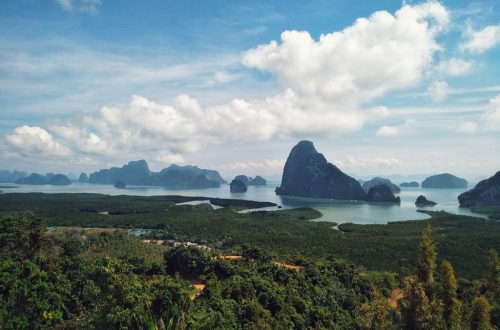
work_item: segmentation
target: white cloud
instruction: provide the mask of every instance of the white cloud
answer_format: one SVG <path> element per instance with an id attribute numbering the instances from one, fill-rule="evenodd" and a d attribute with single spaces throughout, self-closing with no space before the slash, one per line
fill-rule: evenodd
<path id="1" fill-rule="evenodd" d="M 500 94 L 490 100 L 488 110 L 481 116 L 480 121 L 482 125 L 486 131 L 500 131 Z"/>
<path id="2" fill-rule="evenodd" d="M 281 85 L 281 92 L 260 100 L 250 101 L 236 98 L 220 105 L 204 107 L 195 99 L 187 95 L 180 95 L 170 104 L 159 104 L 141 96 L 134 96 L 128 106 L 104 106 L 97 113 L 78 113 L 63 121 L 53 122 L 48 129 L 56 135 L 60 144 L 82 154 L 119 155 L 126 153 L 139 153 L 147 151 L 160 156 L 164 153 L 180 155 L 197 150 L 203 145 L 231 141 L 266 141 L 278 136 L 309 136 L 319 135 L 334 136 L 359 130 L 365 121 L 390 116 L 390 111 L 384 107 L 363 109 L 363 105 L 390 91 L 411 86 L 419 82 L 432 63 L 433 54 L 441 49 L 435 39 L 448 25 L 448 11 L 435 0 L 417 5 L 405 5 L 394 14 L 383 11 L 376 12 L 368 18 L 360 18 L 351 26 L 341 31 L 323 35 L 315 41 L 308 32 L 286 31 L 282 33 L 280 43 L 274 41 L 266 45 L 261 45 L 244 53 L 243 64 L 276 75 Z M 102 68 L 112 79 L 123 80 L 123 75 L 116 76 L 112 72 L 124 72 L 145 82 L 159 81 L 178 76 L 172 68 L 156 70 L 125 64 L 117 57 L 116 69 Z M 380 129 L 379 136 L 399 135 L 400 128 L 387 126 Z M 222 82 L 231 78 L 225 71 L 219 69 L 213 78 Z M 182 65 L 178 71 L 182 76 L 191 70 Z M 82 65 L 77 61 L 67 62 L 67 66 Z"/>
<path id="3" fill-rule="evenodd" d="M 465 60 L 453 57 L 453 58 L 439 62 L 436 67 L 438 72 L 445 75 L 452 76 L 460 76 L 466 74 L 472 69 L 473 63 L 470 61 Z"/>
<path id="4" fill-rule="evenodd" d="M 155 161 L 168 164 L 180 164 L 185 163 L 185 160 L 183 156 L 179 154 L 161 153 L 163 154 L 158 154 L 154 159 Z"/>
<path id="5" fill-rule="evenodd" d="M 14 39 L 0 38 L 0 94 L 9 95 L 10 100 L 21 100 L 25 99 L 36 100 L 36 112 L 31 102 L 24 102 L 15 109 L 21 111 L 28 114 L 44 112 L 52 115 L 60 113 L 66 114 L 77 111 L 98 109 L 110 102 L 123 102 L 124 98 L 146 89 L 151 97 L 164 99 L 189 91 L 210 104 L 217 104 L 228 100 L 228 90 L 244 97 L 264 92 L 248 86 L 255 83 L 250 79 L 208 90 L 207 80 L 212 81 L 211 85 L 215 85 L 214 72 L 225 72 L 226 77 L 222 74 L 217 75 L 219 79 L 238 79 L 240 73 L 234 73 L 226 69 L 240 64 L 241 54 L 200 54 L 188 60 L 180 59 L 175 50 L 155 49 L 125 49 L 118 47 L 104 46 L 96 50 L 71 41 L 55 39 L 25 42 Z"/>
<path id="6" fill-rule="evenodd" d="M 461 49 L 469 51 L 473 53 L 482 53 L 500 43 L 500 25 L 490 25 L 479 31 L 475 31 L 470 25 L 466 33 L 467 41 L 461 44 Z"/>
<path id="7" fill-rule="evenodd" d="M 387 118 L 391 116 L 391 111 L 385 106 L 378 106 L 371 108 L 369 111 L 369 116 L 373 119 L 375 120 L 380 119 Z"/>
<path id="8" fill-rule="evenodd" d="M 35 127 L 24 125 L 15 129 L 14 133 L 6 136 L 6 140 L 7 142 L 13 150 L 23 154 L 41 154 L 49 156 L 68 156 L 72 153 L 69 149 L 55 141 L 50 133 L 39 127 Z"/>
<path id="9" fill-rule="evenodd" d="M 384 126 L 378 129 L 376 133 L 376 136 L 389 138 L 398 137 L 402 135 L 406 135 L 411 134 L 416 124 L 416 121 L 412 119 L 407 119 L 403 124 L 396 126 Z"/>
<path id="10" fill-rule="evenodd" d="M 355 131 L 363 125 L 366 115 L 360 106 L 390 91 L 410 86 L 418 82 L 431 63 L 433 54 L 440 49 L 435 40 L 436 35 L 448 25 L 448 14 L 445 8 L 435 1 L 431 1 L 415 6 L 405 5 L 393 15 L 385 11 L 376 12 L 368 18 L 360 18 L 351 26 L 341 31 L 322 35 L 316 42 L 307 31 L 284 31 L 281 36 L 281 44 L 275 41 L 247 51 L 244 56 L 243 63 L 250 67 L 275 74 L 286 92 L 274 98 L 274 103 L 282 103 L 283 117 L 288 124 L 285 128 L 289 133 L 297 135 L 328 132 L 332 135 Z"/>
<path id="11" fill-rule="evenodd" d="M 448 84 L 444 81 L 433 81 L 428 87 L 427 91 L 429 95 L 429 96 L 433 102 L 440 102 L 446 99 L 447 96 L 449 92 L 449 88 Z"/>
<path id="12" fill-rule="evenodd" d="M 63 10 L 71 12 L 72 11 L 76 11 L 93 14 L 97 11 L 98 7 L 102 4 L 102 0 L 55 0 L 61 7 Z"/>
<path id="13" fill-rule="evenodd" d="M 475 132 L 478 126 L 479 125 L 475 122 L 471 121 L 461 121 L 456 129 L 457 132 L 461 133 L 470 134 Z"/>
<path id="14" fill-rule="evenodd" d="M 483 112 L 477 121 L 470 121 L 460 122 L 456 129 L 457 132 L 470 134 L 476 132 L 479 128 L 483 131 L 500 131 L 500 94 L 493 98 L 489 101 L 487 109 Z"/>
<path id="15" fill-rule="evenodd" d="M 224 71 L 216 71 L 214 75 L 214 80 L 217 82 L 222 83 L 226 83 L 231 81 L 235 79 L 236 78 L 232 75 Z"/>
<path id="16" fill-rule="evenodd" d="M 384 126 L 380 128 L 379 128 L 376 133 L 376 136 L 383 137 L 394 137 L 400 135 L 400 128 L 396 126 Z"/>
<path id="17" fill-rule="evenodd" d="M 342 168 L 348 169 L 349 170 L 367 167 L 382 167 L 402 165 L 402 162 L 398 159 L 394 158 L 374 157 L 361 157 L 349 155 L 344 158 L 339 160 L 335 160 L 332 162 Z"/>

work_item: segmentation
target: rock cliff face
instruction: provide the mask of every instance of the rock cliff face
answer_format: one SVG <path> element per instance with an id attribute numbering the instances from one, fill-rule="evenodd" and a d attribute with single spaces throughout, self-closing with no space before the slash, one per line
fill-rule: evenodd
<path id="1" fill-rule="evenodd" d="M 400 196 L 396 197 L 390 188 L 390 187 L 384 184 L 380 184 L 372 187 L 369 189 L 366 200 L 370 202 L 381 203 L 400 203 Z"/>
<path id="2" fill-rule="evenodd" d="M 250 178 L 248 185 L 255 186 L 259 186 L 266 185 L 267 183 L 267 181 L 262 177 L 257 175 L 254 179 Z"/>
<path id="3" fill-rule="evenodd" d="M 467 188 L 468 182 L 464 179 L 460 178 L 448 173 L 431 176 L 425 179 L 421 184 L 422 188 Z"/>
<path id="4" fill-rule="evenodd" d="M 415 205 L 418 206 L 433 206 L 437 204 L 436 202 L 428 200 L 427 199 L 425 196 L 421 195 L 419 195 L 416 200 Z"/>
<path id="5" fill-rule="evenodd" d="M 191 189 L 214 188 L 219 187 L 221 183 L 225 183 L 217 171 L 201 169 L 195 166 L 182 166 L 172 165 L 167 168 L 162 170 L 159 174 L 159 185 L 177 189 Z"/>
<path id="6" fill-rule="evenodd" d="M 18 179 L 15 183 L 19 184 L 42 185 L 48 184 L 51 185 L 70 185 L 71 181 L 66 175 L 49 173 L 45 176 L 41 175 L 37 173 L 34 173 L 26 177 Z"/>
<path id="7" fill-rule="evenodd" d="M 414 181 L 410 182 L 405 182 L 400 184 L 399 186 L 402 187 L 416 187 L 418 188 L 420 186 L 418 182 Z"/>
<path id="8" fill-rule="evenodd" d="M 234 179 L 230 184 L 230 192 L 233 193 L 242 193 L 247 191 L 247 186 L 241 181 L 237 179 Z"/>
<path id="9" fill-rule="evenodd" d="M 172 165 L 162 170 L 158 173 L 150 171 L 147 162 L 143 160 L 132 161 L 120 168 L 115 167 L 108 169 L 104 169 L 90 174 L 89 183 L 111 184 L 120 181 L 127 185 L 164 186 L 176 189 L 193 189 L 219 187 L 221 183 L 226 183 L 217 171 L 213 170 L 201 169 L 195 166 L 182 166 Z"/>
<path id="10" fill-rule="evenodd" d="M 16 171 L 0 170 L 0 182 L 16 182 L 18 179 L 26 177 L 28 175 L 24 172 Z"/>
<path id="11" fill-rule="evenodd" d="M 34 173 L 24 178 L 20 178 L 14 182 L 17 184 L 24 184 L 39 185 L 43 185 L 47 183 L 46 177 L 41 175 L 37 173 Z"/>
<path id="12" fill-rule="evenodd" d="M 114 185 L 115 188 L 117 188 L 121 189 L 126 188 L 126 184 L 124 182 L 120 181 L 116 181 Z"/>
<path id="13" fill-rule="evenodd" d="M 308 141 L 300 141 L 291 151 L 286 162 L 280 187 L 276 188 L 277 195 L 284 195 L 308 197 L 319 198 L 328 198 L 342 200 L 366 200 L 366 195 L 358 181 L 342 172 L 334 165 L 328 162 L 322 154 L 317 152 L 312 142 Z"/>
<path id="14" fill-rule="evenodd" d="M 258 175 L 255 178 L 249 177 L 245 175 L 237 175 L 234 180 L 238 180 L 245 184 L 247 187 L 250 186 L 255 186 L 266 185 L 267 183 L 267 181 L 262 177 Z"/>
<path id="15" fill-rule="evenodd" d="M 89 182 L 89 178 L 88 178 L 87 174 L 82 172 L 79 177 L 78 181 L 81 183 L 87 183 Z"/>
<path id="16" fill-rule="evenodd" d="M 144 160 L 140 160 L 136 161 L 132 161 L 120 168 L 115 167 L 108 169 L 104 169 L 94 173 L 90 174 L 89 181 L 90 183 L 99 184 L 113 184 L 117 181 L 122 181 L 126 184 L 133 185 L 151 185 L 152 180 L 151 176 L 151 172 L 146 161 Z"/>
<path id="17" fill-rule="evenodd" d="M 362 188 L 368 193 L 369 189 L 373 187 L 378 185 L 383 184 L 389 187 L 393 193 L 399 193 L 402 191 L 401 190 L 398 186 L 394 184 L 388 179 L 383 178 L 379 177 L 375 177 L 375 178 L 365 182 L 362 184 Z"/>
<path id="18" fill-rule="evenodd" d="M 245 184 L 247 187 L 249 184 L 250 179 L 245 175 L 237 175 L 234 180 L 238 180 Z"/>
<path id="19" fill-rule="evenodd" d="M 220 175 L 218 171 L 214 170 L 202 169 L 196 166 L 188 165 L 184 166 L 172 165 L 165 169 L 164 169 L 160 172 L 160 176 L 170 171 L 187 172 L 191 172 L 197 175 L 201 175 L 206 177 L 209 181 L 214 181 L 220 184 L 224 184 L 227 183 Z"/>
<path id="20" fill-rule="evenodd" d="M 72 183 L 70 179 L 65 175 L 61 174 L 57 174 L 55 175 L 50 177 L 47 182 L 50 185 L 71 185 Z"/>
<path id="21" fill-rule="evenodd" d="M 474 188 L 458 196 L 459 203 L 461 207 L 468 207 L 476 205 L 500 205 L 500 170 L 495 175 L 485 180 L 480 181 Z"/>

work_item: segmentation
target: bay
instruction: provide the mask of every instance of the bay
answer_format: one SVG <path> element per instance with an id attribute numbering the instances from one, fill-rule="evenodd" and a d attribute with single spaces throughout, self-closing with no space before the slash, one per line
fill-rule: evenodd
<path id="1" fill-rule="evenodd" d="M 118 189 L 111 185 L 77 183 L 67 186 L 35 185 L 17 185 L 16 193 L 36 192 L 49 193 L 96 193 L 114 195 L 135 195 L 144 196 L 169 195 L 198 196 L 239 199 L 273 202 L 284 208 L 310 207 L 319 210 L 323 215 L 318 221 L 326 221 L 340 223 L 350 222 L 360 224 L 384 224 L 395 221 L 418 220 L 430 218 L 426 213 L 417 212 L 418 209 L 437 211 L 443 210 L 454 214 L 482 216 L 476 213 L 472 213 L 469 209 L 459 207 L 457 196 L 468 189 L 441 189 L 419 188 L 403 188 L 400 194 L 401 200 L 401 205 L 387 204 L 373 204 L 358 202 L 351 202 L 321 199 L 281 196 L 277 196 L 274 191 L 279 183 L 275 182 L 264 186 L 249 186 L 247 193 L 230 193 L 228 185 L 223 185 L 219 188 L 197 189 L 168 189 L 164 187 L 138 186 L 128 186 L 124 189 Z M 437 201 L 438 205 L 431 207 L 417 208 L 414 203 L 419 194 L 425 195 L 429 200 Z M 266 210 L 277 210 L 277 207 L 263 209 Z"/>

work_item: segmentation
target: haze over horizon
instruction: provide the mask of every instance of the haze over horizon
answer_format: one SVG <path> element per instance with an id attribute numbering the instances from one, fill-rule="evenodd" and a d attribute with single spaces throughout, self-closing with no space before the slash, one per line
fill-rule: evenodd
<path id="1" fill-rule="evenodd" d="M 131 160 L 146 159 L 154 171 L 175 164 L 190 164 L 218 170 L 227 178 L 236 174 L 275 176 L 280 174 L 289 151 L 298 140 L 307 139 L 314 142 L 319 152 L 345 172 L 360 176 L 449 172 L 470 179 L 489 177 L 500 169 L 500 3 L 493 1 L 379 1 L 375 2 L 311 1 L 306 3 L 222 1 L 207 3 L 184 1 L 115 2 L 106 0 L 5 0 L 0 5 L 0 169 L 46 172 L 88 172 L 112 166 L 121 166 Z"/>

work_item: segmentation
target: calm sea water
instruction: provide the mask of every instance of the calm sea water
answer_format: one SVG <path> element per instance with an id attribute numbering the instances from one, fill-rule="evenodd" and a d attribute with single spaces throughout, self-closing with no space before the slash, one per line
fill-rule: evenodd
<path id="1" fill-rule="evenodd" d="M 274 192 L 277 183 L 264 186 L 249 186 L 247 193 L 230 193 L 228 185 L 224 185 L 219 188 L 188 190 L 175 190 L 157 187 L 129 186 L 125 189 L 117 189 L 110 185 L 74 183 L 69 186 L 55 186 L 45 185 L 41 186 L 29 185 L 14 185 L 19 188 L 2 188 L 3 192 L 20 192 L 69 193 L 97 193 L 113 195 L 139 195 L 143 196 L 166 195 L 201 196 L 275 202 L 283 208 L 311 207 L 320 211 L 324 215 L 318 220 L 342 223 L 350 222 L 361 224 L 384 224 L 391 221 L 418 220 L 430 217 L 423 213 L 417 212 L 417 208 L 414 203 L 418 195 L 423 194 L 429 199 L 438 202 L 435 207 L 420 208 L 430 210 L 444 210 L 448 212 L 457 214 L 481 216 L 463 208 L 459 208 L 457 196 L 467 189 L 435 189 L 413 188 L 403 188 L 400 194 L 401 200 L 401 205 L 394 205 L 359 203 L 353 203 L 329 200 L 277 196 Z M 266 208 L 272 210 L 278 208 Z"/>

